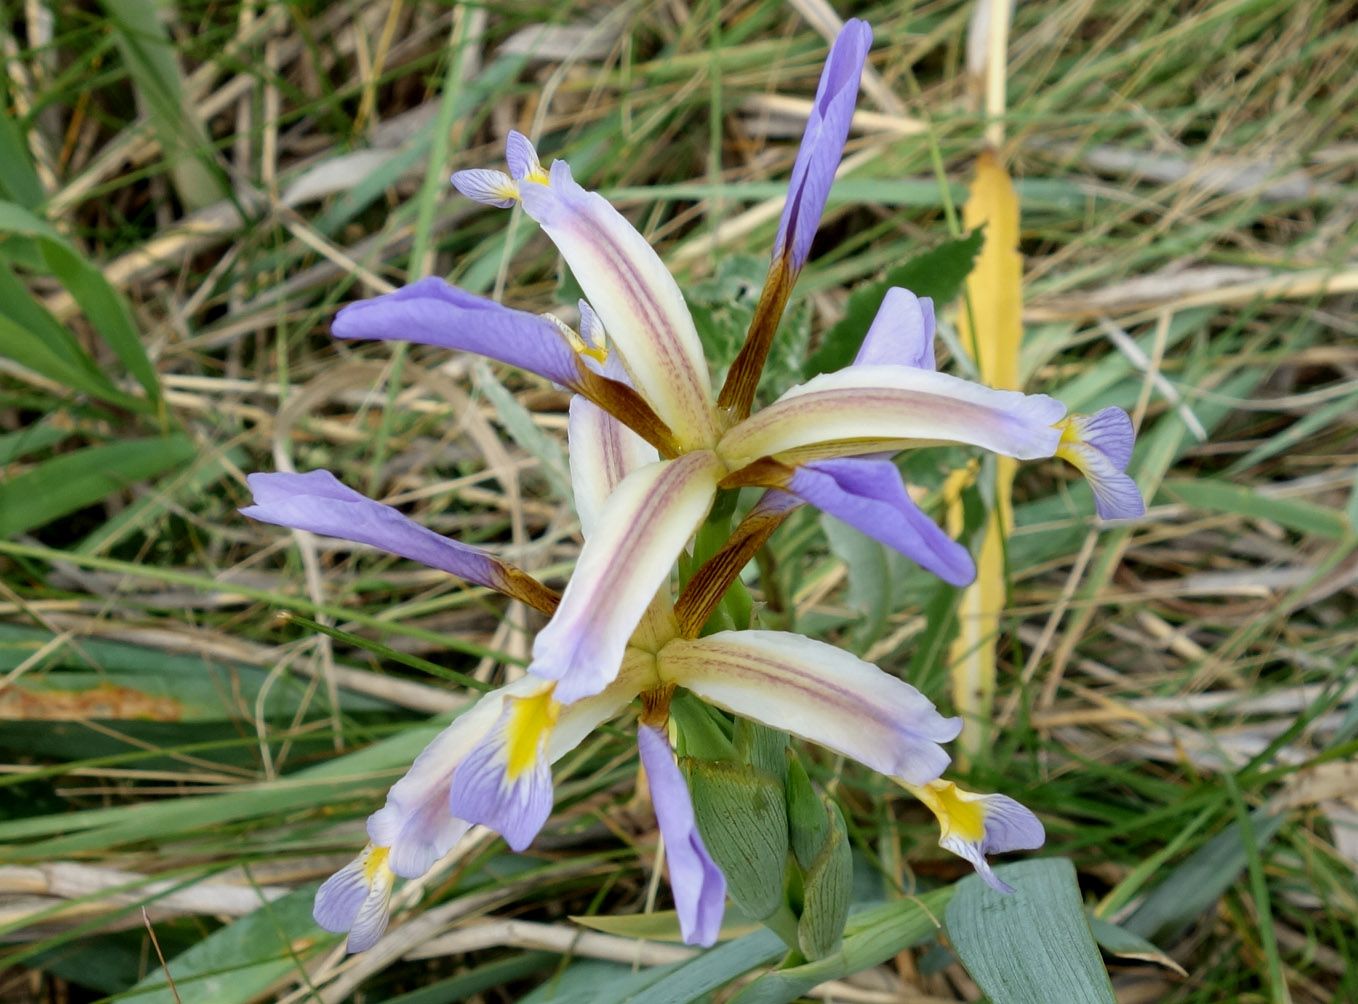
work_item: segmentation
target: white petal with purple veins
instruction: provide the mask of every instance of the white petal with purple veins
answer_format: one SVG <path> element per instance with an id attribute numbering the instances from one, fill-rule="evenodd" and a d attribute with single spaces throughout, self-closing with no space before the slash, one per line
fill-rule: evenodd
<path id="1" fill-rule="evenodd" d="M 577 394 L 571 400 L 569 408 L 568 443 L 573 495 L 583 534 L 587 538 L 592 534 L 598 514 L 612 492 L 623 479 L 634 471 L 660 460 L 656 449 L 611 415 Z"/>
<path id="2" fill-rule="evenodd" d="M 997 390 L 944 373 L 897 365 L 862 365 L 820 375 L 783 394 L 778 400 L 731 429 L 718 444 L 718 451 L 733 467 L 766 456 L 797 450 L 799 456 L 841 456 L 938 443 L 970 444 L 1022 460 L 1053 455 L 1062 434 L 1052 426 L 1066 414 L 1064 405 L 1049 396 Z"/>
<path id="3" fill-rule="evenodd" d="M 717 436 L 708 375 L 701 344 L 679 287 L 651 246 L 620 213 L 598 194 L 587 191 L 574 181 L 564 161 L 553 162 L 548 185 L 525 180 L 520 186 L 524 210 L 540 224 L 559 249 L 609 333 L 613 349 L 618 352 L 635 385 L 687 449 L 710 446 Z"/>
<path id="4" fill-rule="evenodd" d="M 661 679 L 686 688 L 715 705 L 820 744 L 852 758 L 880 772 L 914 784 L 925 784 L 942 773 L 950 760 L 939 744 L 954 739 L 961 730 L 961 718 L 944 718 L 926 697 L 904 682 L 838 648 L 791 633 L 768 631 L 726 631 L 695 639 L 670 641 L 656 656 Z"/>
<path id="5" fill-rule="evenodd" d="M 710 509 L 723 467 L 711 452 L 699 451 L 643 467 L 626 477 L 611 494 L 596 518 L 556 614 L 535 640 L 530 674 L 559 681 L 556 698 L 566 704 L 603 690 L 617 675 L 626 645 L 659 588 L 666 583 L 677 558 Z"/>

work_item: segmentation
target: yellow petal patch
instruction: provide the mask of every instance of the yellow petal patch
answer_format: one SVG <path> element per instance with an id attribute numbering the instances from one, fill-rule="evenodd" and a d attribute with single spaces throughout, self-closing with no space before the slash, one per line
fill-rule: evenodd
<path id="1" fill-rule="evenodd" d="M 983 797 L 959 788 L 952 781 L 936 780 L 922 787 L 909 786 L 912 793 L 934 813 L 940 825 L 940 839 L 945 840 L 951 837 L 971 844 L 980 844 L 985 836 L 985 805 Z"/>
<path id="2" fill-rule="evenodd" d="M 365 884 L 371 888 L 379 874 L 386 866 L 390 851 L 389 847 L 379 846 L 371 846 L 365 851 L 363 865 L 363 873 Z"/>
<path id="3" fill-rule="evenodd" d="M 511 783 L 537 762 L 542 745 L 555 725 L 561 706 L 553 697 L 554 685 L 549 685 L 535 695 L 506 699 L 511 706 L 505 729 L 507 766 L 506 771 L 507 780 Z"/>

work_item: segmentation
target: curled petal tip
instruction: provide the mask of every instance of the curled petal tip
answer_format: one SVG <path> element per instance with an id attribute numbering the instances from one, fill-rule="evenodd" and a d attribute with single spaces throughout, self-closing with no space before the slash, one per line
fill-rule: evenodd
<path id="1" fill-rule="evenodd" d="M 972 863 L 983 880 L 998 891 L 1011 894 L 1014 890 L 993 873 L 987 859 L 988 854 L 1041 848 L 1045 841 L 1045 830 L 1033 812 L 1006 795 L 974 793 L 958 787 L 952 782 L 940 779 L 910 790 L 936 815 L 940 828 L 940 846 Z"/>
<path id="2" fill-rule="evenodd" d="M 519 196 L 518 187 L 513 178 L 500 171 L 487 169 L 469 169 L 456 172 L 451 177 L 451 183 L 464 196 L 486 205 L 498 208 L 508 208 L 514 205 Z"/>
<path id="3" fill-rule="evenodd" d="M 506 140 L 506 159 L 513 179 L 520 182 L 527 181 L 542 183 L 547 182 L 547 176 L 542 167 L 535 148 L 526 136 L 515 130 L 510 130 Z"/>
<path id="4" fill-rule="evenodd" d="M 1103 519 L 1130 519 L 1144 515 L 1145 505 L 1135 481 L 1124 472 L 1131 458 L 1135 435 L 1130 417 L 1121 408 L 1108 407 L 1092 415 L 1072 415 L 1061 424 L 1061 438 L 1057 454 L 1081 471 L 1089 482 L 1094 495 L 1097 515 Z"/>
<path id="5" fill-rule="evenodd" d="M 333 933 L 348 933 L 347 950 L 352 953 L 364 951 L 375 945 L 387 927 L 391 892 L 395 877 L 387 864 L 388 848 L 369 845 L 355 860 L 333 875 L 318 889 L 313 908 L 313 918 L 320 927 Z"/>

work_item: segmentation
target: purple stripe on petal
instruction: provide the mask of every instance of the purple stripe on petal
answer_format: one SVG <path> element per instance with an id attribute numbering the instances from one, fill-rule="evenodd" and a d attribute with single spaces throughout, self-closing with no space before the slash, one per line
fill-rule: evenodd
<path id="1" fill-rule="evenodd" d="M 878 459 L 844 458 L 812 462 L 798 468 L 787 486 L 787 490 L 867 535 L 898 551 L 952 585 L 965 586 L 975 579 L 975 567 L 969 552 L 940 529 L 908 496 L 897 468 L 890 461 Z"/>
<path id="2" fill-rule="evenodd" d="M 483 204 L 498 208 L 508 208 L 514 205 L 518 196 L 517 186 L 512 178 L 500 171 L 485 169 L 470 169 L 456 172 L 451 176 L 451 182 L 461 194 Z"/>
<path id="3" fill-rule="evenodd" d="M 666 644 L 656 656 L 661 680 L 685 687 L 709 703 L 830 748 L 883 773 L 920 786 L 938 777 L 950 762 L 940 744 L 954 740 L 963 728 L 961 718 L 944 718 L 920 691 L 839 648 L 788 632 L 754 630 L 720 632 L 691 640 L 676 639 Z"/>
<path id="4" fill-rule="evenodd" d="M 637 389 L 688 449 L 713 443 L 717 435 L 709 378 L 702 345 L 678 284 L 645 238 L 602 196 L 586 190 L 573 179 L 569 165 L 559 159 L 551 164 L 549 183 L 524 182 L 520 187 L 523 209 L 555 243 L 608 332 L 611 341 L 610 352 L 618 352 Z"/>
<path id="5" fill-rule="evenodd" d="M 724 912 L 726 883 L 723 873 L 707 852 L 696 824 L 690 793 L 675 760 L 667 738 L 657 729 L 642 724 L 638 730 L 638 745 L 650 788 L 653 805 L 664 842 L 671 886 L 684 942 L 709 947 L 718 937 Z"/>
<path id="6" fill-rule="evenodd" d="M 792 271 L 798 271 L 807 259 L 846 140 L 857 96 L 860 76 L 872 39 L 871 27 L 859 19 L 851 19 L 844 24 L 832 46 L 820 79 L 814 103 L 791 175 L 788 198 L 784 208 L 773 250 L 774 260 L 786 254 Z"/>
<path id="7" fill-rule="evenodd" d="M 553 323 L 536 315 L 507 308 L 488 299 L 459 290 L 437 277 L 428 277 L 390 293 L 344 306 L 332 323 L 332 334 L 343 339 L 399 340 L 476 353 L 543 376 L 559 384 L 573 388 L 579 381 L 579 366 L 576 354 Z"/>
<path id="8" fill-rule="evenodd" d="M 517 181 L 522 181 L 531 175 L 538 176 L 544 174 L 536 151 L 530 140 L 524 134 L 512 129 L 506 138 L 506 158 L 512 178 Z"/>
<path id="9" fill-rule="evenodd" d="M 543 723 L 528 719 L 519 703 L 524 700 L 535 702 L 542 698 L 510 698 L 505 699 L 505 708 L 491 733 L 468 753 L 454 773 L 449 794 L 449 808 L 453 816 L 486 826 L 501 834 L 514 852 L 522 851 L 529 846 L 550 815 L 553 801 L 551 770 L 547 752 L 550 724 L 533 734 L 521 735 L 521 730 L 534 728 Z M 531 744 L 532 762 L 523 766 L 512 763 L 524 743 Z"/>
<path id="10" fill-rule="evenodd" d="M 313 918 L 320 927 L 333 933 L 348 933 L 347 950 L 352 953 L 364 951 L 373 946 L 385 931 L 388 922 L 390 898 L 393 886 L 393 874 L 385 865 L 386 848 L 369 846 L 352 862 L 333 875 L 318 889 L 313 905 Z"/>
<path id="11" fill-rule="evenodd" d="M 712 453 L 702 450 L 635 470 L 616 486 L 597 515 L 556 613 L 535 639 L 530 674 L 558 681 L 556 698 L 566 705 L 603 690 L 617 675 L 628 642 L 658 590 L 668 583 L 672 566 L 696 529 L 706 517 L 714 497 L 722 465 Z"/>
<path id="12" fill-rule="evenodd" d="M 1135 435 L 1130 416 L 1121 408 L 1110 406 L 1090 416 L 1080 415 L 1072 416 L 1070 421 L 1080 440 L 1100 452 L 1120 471 L 1124 471 L 1131 458 Z"/>
<path id="13" fill-rule="evenodd" d="M 317 470 L 304 473 L 255 473 L 247 477 L 256 504 L 240 509 L 241 514 L 264 522 L 371 545 L 458 576 L 468 581 L 499 590 L 505 589 L 500 561 L 480 549 L 457 542 L 419 525 L 391 507 L 375 501 L 345 486 L 329 471 Z"/>
<path id="14" fill-rule="evenodd" d="M 1138 486 L 1124 471 L 1131 457 L 1134 440 L 1134 430 L 1129 416 L 1120 408 L 1108 407 L 1091 416 L 1075 415 L 1068 419 L 1057 454 L 1078 468 L 1088 480 L 1094 495 L 1097 514 L 1104 519 L 1139 518 L 1146 510 Z"/>
<path id="15" fill-rule="evenodd" d="M 936 369 L 934 349 L 935 320 L 932 300 L 928 297 L 920 298 L 902 287 L 892 287 L 887 292 L 854 360 L 853 365 L 900 365 L 930 370 Z"/>

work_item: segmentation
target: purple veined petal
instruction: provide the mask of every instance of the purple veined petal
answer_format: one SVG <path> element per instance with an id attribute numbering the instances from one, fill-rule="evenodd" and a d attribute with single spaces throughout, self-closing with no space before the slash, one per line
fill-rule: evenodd
<path id="1" fill-rule="evenodd" d="M 841 458 L 811 462 L 797 468 L 786 488 L 795 495 L 906 556 L 952 585 L 965 586 L 975 579 L 975 565 L 967 549 L 952 539 L 917 506 L 905 490 L 900 473 L 891 461 L 881 459 Z"/>
<path id="2" fill-rule="evenodd" d="M 352 953 L 364 951 L 372 947 L 385 931 L 389 918 L 390 899 L 395 877 L 386 864 L 387 849 L 370 845 L 352 862 L 330 877 L 318 890 L 314 901 L 313 918 L 320 927 L 333 933 L 348 933 L 347 950 Z"/>
<path id="3" fill-rule="evenodd" d="M 944 373 L 896 365 L 858 365 L 819 375 L 783 394 L 777 401 L 731 428 L 717 446 L 718 451 L 733 470 L 763 457 L 785 454 L 800 460 L 873 453 L 943 443 L 972 445 L 1023 460 L 1054 455 L 1062 434 L 1054 425 L 1065 416 L 1064 404 L 1048 396 L 998 390 Z"/>
<path id="4" fill-rule="evenodd" d="M 699 451 L 637 469 L 616 486 L 596 518 L 556 614 L 535 639 L 530 674 L 558 681 L 556 698 L 565 705 L 602 690 L 616 677 L 627 643 L 659 588 L 666 583 L 678 555 L 709 512 L 723 465 L 710 451 Z"/>
<path id="5" fill-rule="evenodd" d="M 724 875 L 708 853 L 698 830 L 688 787 L 676 763 L 667 738 L 659 730 L 643 724 L 638 727 L 638 743 L 657 819 L 664 842 L 671 885 L 684 943 L 709 947 L 717 941 L 724 912 L 726 884 Z"/>
<path id="6" fill-rule="evenodd" d="M 532 180 L 540 183 L 547 181 L 547 174 L 543 169 L 534 146 L 526 136 L 515 130 L 510 130 L 506 140 L 506 158 L 512 178 L 516 181 Z"/>
<path id="7" fill-rule="evenodd" d="M 1045 832 L 1041 823 L 1029 809 L 1010 797 L 998 794 L 980 794 L 961 789 L 951 781 L 936 780 L 927 785 L 909 788 L 936 816 L 940 825 L 940 846 L 972 863 L 983 880 L 998 892 L 1011 893 L 1015 890 L 995 875 L 985 855 L 1016 850 L 1038 849 L 1045 843 Z"/>
<path id="8" fill-rule="evenodd" d="M 606 200 L 575 182 L 565 161 L 554 161 L 547 184 L 525 180 L 519 187 L 523 210 L 539 224 L 557 246 L 610 335 L 613 350 L 619 354 L 635 386 L 674 433 L 684 450 L 711 446 L 718 434 L 703 349 L 679 286 L 644 237 Z"/>
<path id="9" fill-rule="evenodd" d="M 902 287 L 892 287 L 887 291 L 852 365 L 901 365 L 933 371 L 936 367 L 934 348 L 935 318 L 932 300 L 928 297 L 920 298 Z"/>
<path id="10" fill-rule="evenodd" d="M 1091 416 L 1073 415 L 1065 422 L 1057 455 L 1079 469 L 1086 477 L 1094 494 L 1096 511 L 1102 519 L 1137 518 L 1144 515 L 1145 507 L 1139 489 L 1134 480 L 1124 473 L 1131 456 L 1134 440 L 1134 431 L 1129 415 L 1119 407 L 1108 407 Z"/>
<path id="11" fill-rule="evenodd" d="M 497 208 L 510 208 L 518 201 L 518 187 L 513 178 L 501 171 L 486 169 L 468 169 L 455 172 L 451 177 L 451 182 L 462 195 L 480 203 Z"/>
<path id="12" fill-rule="evenodd" d="M 384 806 L 369 817 L 367 827 L 368 837 L 376 845 L 390 848 L 389 865 L 397 875 L 407 878 L 421 877 L 438 860 L 452 849 L 470 827 L 470 823 L 451 814 L 448 807 L 448 794 L 454 772 L 467 755 L 493 728 L 500 716 L 506 695 L 532 687 L 517 682 L 512 686 L 489 692 L 442 730 L 417 757 L 407 772 L 388 792 Z"/>
<path id="13" fill-rule="evenodd" d="M 472 823 L 451 813 L 450 794 L 454 773 L 473 750 L 484 741 L 502 719 L 506 699 L 534 696 L 543 690 L 543 682 L 528 675 L 484 695 L 474 706 L 464 711 L 426 746 L 406 773 L 389 791 L 384 807 L 368 817 L 367 831 L 374 845 L 390 847 L 388 863 L 394 874 L 410 879 L 421 876 L 456 845 Z M 547 757 L 551 763 L 572 750 L 601 723 L 617 715 L 644 688 L 658 685 L 651 662 L 645 658 L 626 659 L 617 680 L 602 693 L 559 709 L 557 720 L 548 740 Z"/>
<path id="14" fill-rule="evenodd" d="M 239 510 L 244 515 L 260 521 L 370 545 L 450 573 L 477 584 L 504 591 L 503 562 L 483 550 L 449 539 L 416 523 L 392 507 L 379 503 L 344 485 L 328 470 L 316 470 L 304 473 L 255 473 L 246 477 L 256 503 Z"/>
<path id="15" fill-rule="evenodd" d="M 574 395 L 569 406 L 568 445 L 573 495 L 583 534 L 587 538 L 592 534 L 598 514 L 616 486 L 632 472 L 660 460 L 656 449 L 610 414 L 579 395 Z"/>
<path id="16" fill-rule="evenodd" d="M 821 75 L 812 109 L 792 172 L 789 189 L 773 250 L 773 259 L 787 255 L 791 271 L 798 272 L 807 259 L 847 137 L 856 101 L 860 76 L 872 39 L 871 28 L 863 21 L 855 18 L 847 21 L 834 41 Z"/>
<path id="17" fill-rule="evenodd" d="M 499 718 L 488 734 L 469 751 L 454 772 L 448 798 L 451 815 L 484 825 L 500 833 L 515 852 L 527 849 L 551 813 L 553 794 L 548 745 L 561 706 L 553 699 L 553 684 L 536 679 L 533 692 L 505 698 Z"/>
<path id="18" fill-rule="evenodd" d="M 828 747 L 882 773 L 918 786 L 934 779 L 946 768 L 950 758 L 939 744 L 956 738 L 963 724 L 960 718 L 944 718 L 924 695 L 906 683 L 836 647 L 783 631 L 726 631 L 690 640 L 678 639 L 666 644 L 657 655 L 658 672 L 664 681 L 682 686 L 717 706 Z"/>
<path id="19" fill-rule="evenodd" d="M 552 322 L 537 315 L 507 308 L 491 300 L 452 287 L 439 277 L 428 277 L 390 293 L 346 305 L 338 313 L 332 325 L 332 334 L 343 339 L 399 340 L 476 353 L 540 375 L 566 387 L 576 388 L 580 381 L 580 365 L 575 352 Z"/>

